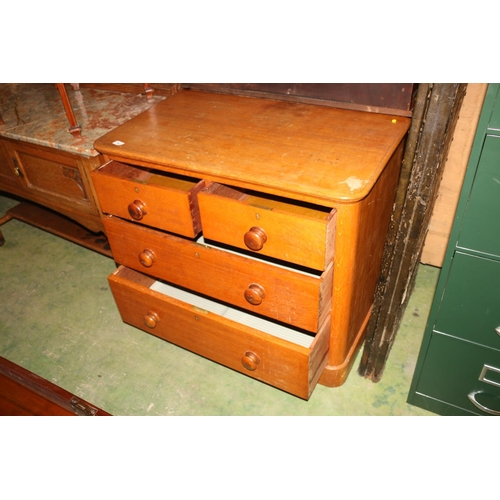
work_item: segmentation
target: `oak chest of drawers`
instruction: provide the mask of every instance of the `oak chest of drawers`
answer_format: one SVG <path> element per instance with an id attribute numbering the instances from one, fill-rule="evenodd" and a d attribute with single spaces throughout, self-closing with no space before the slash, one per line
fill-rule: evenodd
<path id="1" fill-rule="evenodd" d="M 183 90 L 99 139 L 94 146 L 108 161 L 91 174 L 102 211 L 105 230 L 119 269 L 108 279 L 123 321 L 294 395 L 308 399 L 317 383 L 337 387 L 345 381 L 361 343 L 370 313 L 401 164 L 404 139 L 410 123 L 409 118 L 264 99 Z"/>

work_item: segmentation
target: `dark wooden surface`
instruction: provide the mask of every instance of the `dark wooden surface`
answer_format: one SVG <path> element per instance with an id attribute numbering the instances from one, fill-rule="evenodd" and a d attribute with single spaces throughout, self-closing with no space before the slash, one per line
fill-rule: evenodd
<path id="1" fill-rule="evenodd" d="M 184 83 L 182 87 L 200 90 L 258 97 L 266 97 L 299 102 L 367 111 L 411 116 L 411 112 L 416 85 L 408 83 L 235 83 Z"/>
<path id="2" fill-rule="evenodd" d="M 110 414 L 35 374 L 0 356 L 0 416 L 73 416 L 80 415 L 109 416 Z"/>
<path id="3" fill-rule="evenodd" d="M 13 218 L 17 219 L 34 226 L 78 244 L 112 258 L 112 255 L 107 238 L 104 233 L 94 233 L 90 232 L 84 227 L 70 219 L 51 210 L 29 202 L 23 201 L 7 211 L 6 216 L 0 219 L 0 226 Z M 5 242 L 0 232 L 0 247 Z"/>
<path id="4" fill-rule="evenodd" d="M 381 273 L 375 297 L 374 307 L 368 328 L 364 350 L 359 369 L 359 373 L 375 382 L 380 381 L 401 320 L 415 281 L 416 272 L 446 159 L 467 84 L 420 84 L 411 127 L 409 133 L 395 205 L 391 220 L 391 225 L 386 243 Z"/>

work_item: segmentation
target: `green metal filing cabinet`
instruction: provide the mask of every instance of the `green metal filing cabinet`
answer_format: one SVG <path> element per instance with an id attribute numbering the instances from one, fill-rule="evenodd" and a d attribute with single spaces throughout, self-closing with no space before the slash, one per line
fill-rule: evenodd
<path id="1" fill-rule="evenodd" d="M 450 238 L 430 313 L 408 399 L 409 403 L 442 415 L 500 415 L 500 84 L 490 84 L 487 91 L 464 181 Z"/>

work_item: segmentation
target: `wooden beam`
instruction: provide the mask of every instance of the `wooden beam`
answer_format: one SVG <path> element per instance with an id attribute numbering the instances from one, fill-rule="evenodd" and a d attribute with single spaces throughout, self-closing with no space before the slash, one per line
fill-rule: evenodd
<path id="1" fill-rule="evenodd" d="M 444 168 L 443 173 L 425 241 L 421 259 L 422 263 L 438 267 L 442 267 L 445 253 L 452 227 L 459 198 L 481 111 L 488 84 L 480 83 L 473 83 L 467 85 L 467 91 L 460 112 L 449 153 Z"/>
<path id="2" fill-rule="evenodd" d="M 375 297 L 373 310 L 368 327 L 364 350 L 358 371 L 359 374 L 375 382 L 379 381 L 382 375 L 413 286 L 429 222 L 435 201 L 445 162 L 467 85 L 463 84 L 419 84 L 411 126 L 406 146 L 402 171 L 384 254 L 382 268 Z"/>

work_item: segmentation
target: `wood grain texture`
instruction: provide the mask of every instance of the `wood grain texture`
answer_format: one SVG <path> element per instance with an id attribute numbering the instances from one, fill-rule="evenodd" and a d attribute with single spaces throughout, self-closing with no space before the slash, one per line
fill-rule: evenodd
<path id="1" fill-rule="evenodd" d="M 202 311 L 194 307 L 147 288 L 147 280 L 129 269 L 120 268 L 108 279 L 121 314 L 124 321 L 134 326 L 228 367 L 308 400 L 326 362 L 326 353 L 328 348 L 329 321 L 325 322 L 309 349 L 261 332 L 250 327 L 233 322 L 215 314 Z M 242 363 L 242 359 L 246 352 L 255 353 L 260 360 L 256 368 L 250 372 Z M 144 315 L 153 309 L 158 315 L 159 321 L 153 329 L 144 325 Z"/>
<path id="2" fill-rule="evenodd" d="M 123 221 L 113 217 L 103 219 L 114 257 L 118 263 L 178 285 L 261 315 L 311 331 L 315 332 L 330 311 L 333 268 L 333 264 L 319 277 L 304 274 L 200 244 Z M 265 289 L 265 297 L 261 304 L 251 305 L 245 298 L 245 292 L 252 283 L 258 284 Z M 151 267 L 146 267 L 140 263 L 138 256 L 145 249 L 151 250 L 155 257 Z"/>
<path id="3" fill-rule="evenodd" d="M 5 416 L 72 416 L 85 414 L 80 408 L 87 408 L 92 410 L 92 414 L 96 416 L 109 416 L 109 414 L 84 400 L 77 398 L 71 393 L 41 377 L 0 356 L 0 415 Z M 72 400 L 76 402 L 71 404 Z"/>
<path id="4" fill-rule="evenodd" d="M 0 189 L 58 212 L 74 220 L 93 232 L 102 232 L 103 228 L 100 217 L 100 209 L 90 177 L 90 172 L 101 164 L 102 156 L 88 158 L 41 146 L 3 138 L 0 139 L 10 172 L 18 172 L 18 182 L 9 181 L 7 175 L 0 175 Z M 0 157 L 0 170 L 7 171 L 7 167 L 1 167 L 2 161 Z"/>
<path id="5" fill-rule="evenodd" d="M 189 237 L 195 237 L 201 230 L 201 224 L 196 193 L 205 186 L 204 182 L 193 179 L 183 179 L 156 174 L 152 172 L 116 162 L 110 162 L 100 168 L 93 171 L 92 176 L 102 211 L 106 213 L 118 216 L 124 219 L 133 220 L 128 209 L 130 204 L 138 201 L 145 206 L 144 215 L 139 219 L 141 223 Z"/>
<path id="6" fill-rule="evenodd" d="M 182 173 L 187 171 L 200 178 L 321 204 L 337 201 L 353 202 L 364 198 L 370 191 L 409 128 L 410 120 L 406 118 L 262 99 L 188 91 L 183 91 L 162 102 L 97 140 L 94 148 L 117 161 L 129 161 L 148 166 L 161 166 L 164 170 Z M 124 146 L 117 146 L 114 141 L 121 141 Z"/>
<path id="7" fill-rule="evenodd" d="M 213 183 L 209 188 L 199 193 L 198 197 L 204 237 L 246 250 L 250 249 L 245 243 L 245 235 L 255 226 L 266 235 L 262 248 L 255 252 L 259 255 L 265 255 L 300 265 L 324 271 L 332 261 L 334 253 L 335 229 L 335 209 L 307 208 L 295 205 L 291 200 L 287 202 L 255 196 L 249 196 L 242 192 L 239 199 L 229 198 L 218 191 L 219 184 Z M 228 191 L 224 186 L 224 192 Z"/>
<path id="8" fill-rule="evenodd" d="M 227 249 L 214 249 L 108 216 L 104 221 L 115 259 L 122 264 L 214 298 L 312 332 L 318 332 L 329 317 L 325 366 L 318 376 L 321 384 L 337 386 L 344 382 L 363 341 L 379 277 L 382 256 L 398 181 L 404 147 L 404 138 L 410 123 L 406 118 L 262 99 L 183 91 L 100 139 L 95 145 L 108 159 L 202 179 L 207 183 L 207 194 L 225 197 L 220 207 L 212 201 L 201 216 L 202 224 L 215 224 L 214 238 L 239 247 L 229 233 L 243 231 L 236 221 L 249 206 L 266 204 L 271 197 L 294 200 L 287 207 L 301 208 L 292 215 L 315 225 L 323 218 L 323 234 L 311 244 L 321 255 L 321 263 L 310 259 L 318 269 L 327 268 L 320 278 L 297 275 L 242 256 L 228 253 Z M 281 241 L 272 253 L 280 259 L 292 260 L 286 249 L 295 241 L 310 240 L 308 228 L 302 226 Z M 262 231 L 269 234 L 265 244 L 287 224 L 276 221 Z M 254 284 L 251 295 L 260 305 L 251 307 L 245 300 L 243 292 L 249 284 Z M 302 211 L 304 202 L 320 206 L 312 216 Z M 305 244 L 304 255 L 314 251 Z M 278 213 L 282 208 L 265 206 Z M 139 264 L 139 254 L 148 267 Z M 248 355 L 247 364 L 256 363 Z M 261 240 L 262 232 L 253 237 Z M 224 185 L 220 193 L 216 185 Z"/>
<path id="9" fill-rule="evenodd" d="M 359 373 L 373 381 L 379 381 L 382 375 L 406 305 L 412 290 L 427 228 L 429 222 L 444 164 L 465 92 L 466 84 L 420 84 L 416 104 L 416 111 L 409 135 L 409 144 L 404 157 L 402 181 L 398 188 L 397 200 L 383 258 L 380 278 L 375 297 L 373 313 L 368 326 L 367 337 L 359 369 Z"/>

